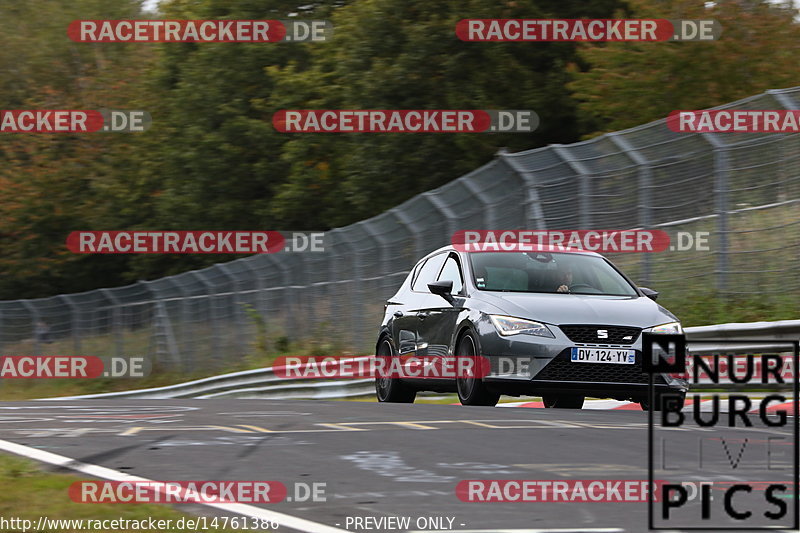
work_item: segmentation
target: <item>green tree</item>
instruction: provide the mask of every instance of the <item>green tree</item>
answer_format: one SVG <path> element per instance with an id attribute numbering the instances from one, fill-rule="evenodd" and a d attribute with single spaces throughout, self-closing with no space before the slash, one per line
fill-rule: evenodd
<path id="1" fill-rule="evenodd" d="M 159 140 L 157 148 L 149 157 L 151 169 L 163 179 L 164 187 L 157 199 L 155 218 L 147 222 L 148 227 L 163 229 L 276 229 L 280 222 L 271 216 L 268 209 L 276 186 L 286 178 L 288 167 L 281 157 L 285 138 L 272 129 L 271 118 L 274 108 L 269 104 L 276 84 L 274 69 L 293 61 L 304 64 L 308 59 L 307 46 L 293 43 L 224 43 L 180 44 L 171 43 L 159 46 L 160 62 L 149 76 L 161 101 L 157 107 L 158 124 L 153 133 Z M 296 15 L 323 20 L 332 7 L 326 3 L 308 5 L 299 11 L 297 1 L 276 0 L 269 2 L 214 0 L 192 1 L 175 0 L 160 4 L 161 19 L 283 19 Z M 230 256 L 147 256 L 134 258 L 131 276 L 153 276 L 179 272 L 217 262 L 230 260 Z"/>
<path id="2" fill-rule="evenodd" d="M 146 203 L 138 196 L 133 155 L 138 138 L 122 134 L 24 134 L 2 133 L 0 141 L 0 298 L 32 297 L 121 283 L 126 262 L 121 258 L 78 256 L 66 251 L 65 238 L 71 230 L 124 227 L 146 213 Z M 143 100 L 136 80 L 153 58 L 146 50 L 135 50 L 131 44 L 108 45 L 73 43 L 67 38 L 66 29 L 70 21 L 80 18 L 114 19 L 139 17 L 140 1 L 131 0 L 109 3 L 96 0 L 78 0 L 68 3 L 52 0 L 44 0 L 34 3 L 0 1 L 0 89 L 5 109 L 62 109 L 139 108 Z"/>
<path id="3" fill-rule="evenodd" d="M 612 131 L 634 126 L 664 117 L 674 110 L 708 108 L 771 89 L 800 85 L 800 27 L 797 10 L 790 5 L 764 1 L 720 2 L 706 3 L 689 0 L 630 0 L 629 5 L 634 18 L 699 19 L 715 19 L 723 28 L 721 39 L 711 42 L 620 42 L 583 45 L 580 49 L 580 57 L 590 68 L 582 69 L 573 66 L 573 81 L 569 86 L 588 120 L 601 125 L 591 133 Z"/>
<path id="4" fill-rule="evenodd" d="M 571 142 L 580 137 L 576 105 L 565 87 L 570 78 L 566 65 L 580 62 L 573 43 L 462 43 L 454 34 L 455 23 L 464 18 L 534 18 L 607 17 L 623 4 L 605 1 L 584 3 L 578 8 L 556 2 L 524 0 L 488 4 L 479 0 L 361 0 L 332 13 L 336 36 L 332 42 L 316 45 L 310 51 L 311 65 L 293 63 L 280 71 L 279 84 L 270 104 L 275 108 L 431 109 L 534 109 L 542 119 L 538 130 L 530 134 L 371 134 L 291 134 L 282 156 L 291 169 L 287 180 L 278 186 L 270 209 L 275 218 L 300 228 L 341 226 L 381 212 L 416 194 L 441 185 L 487 162 L 499 148 L 524 149 L 555 142 Z"/>

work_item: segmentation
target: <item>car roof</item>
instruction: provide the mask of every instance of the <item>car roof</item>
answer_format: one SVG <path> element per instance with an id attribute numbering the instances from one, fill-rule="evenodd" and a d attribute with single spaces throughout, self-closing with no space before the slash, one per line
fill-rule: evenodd
<path id="1" fill-rule="evenodd" d="M 572 253 L 582 255 L 586 255 L 598 257 L 604 257 L 600 254 L 592 251 L 569 248 L 551 246 L 543 247 L 535 251 L 539 251 L 553 253 Z M 493 251 L 464 251 L 458 250 L 452 245 L 447 245 L 431 252 L 419 260 L 421 261 L 439 253 L 446 251 L 455 251 L 466 254 L 491 252 Z"/>

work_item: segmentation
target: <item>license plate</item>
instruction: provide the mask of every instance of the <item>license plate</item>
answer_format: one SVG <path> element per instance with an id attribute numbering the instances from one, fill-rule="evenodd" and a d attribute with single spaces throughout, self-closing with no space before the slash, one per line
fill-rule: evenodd
<path id="1" fill-rule="evenodd" d="M 582 363 L 598 363 L 621 364 L 635 364 L 635 350 L 621 349 L 589 348 L 572 348 L 571 357 L 571 362 Z"/>

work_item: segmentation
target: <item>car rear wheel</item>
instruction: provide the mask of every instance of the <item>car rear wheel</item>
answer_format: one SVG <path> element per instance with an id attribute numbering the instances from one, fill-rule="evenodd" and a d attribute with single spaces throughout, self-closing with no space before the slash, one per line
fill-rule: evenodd
<path id="1" fill-rule="evenodd" d="M 410 388 L 401 382 L 400 378 L 384 377 L 376 377 L 375 383 L 376 391 L 376 395 L 379 402 L 398 403 L 413 403 L 416 396 L 416 390 Z M 394 352 L 391 343 L 386 336 L 380 342 L 377 352 L 377 356 L 394 357 Z"/>
<path id="2" fill-rule="evenodd" d="M 490 391 L 486 386 L 480 376 L 475 376 L 473 372 L 471 375 L 456 378 L 457 391 L 459 399 L 462 405 L 477 406 L 495 406 L 499 400 L 500 394 Z M 468 332 L 462 336 L 457 346 L 456 356 L 476 358 L 479 356 L 475 340 L 471 332 Z M 477 362 L 470 366 L 470 371 L 484 367 Z"/>
<path id="3" fill-rule="evenodd" d="M 543 403 L 546 408 L 558 408 L 581 409 L 583 405 L 585 397 L 579 395 L 557 394 L 552 394 L 548 395 L 543 395 Z"/>

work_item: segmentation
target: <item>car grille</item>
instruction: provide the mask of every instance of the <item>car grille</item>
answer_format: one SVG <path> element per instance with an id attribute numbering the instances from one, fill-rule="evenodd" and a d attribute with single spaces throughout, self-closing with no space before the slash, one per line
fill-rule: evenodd
<path id="1" fill-rule="evenodd" d="M 594 325 L 560 325 L 559 327 L 569 339 L 576 343 L 587 344 L 605 344 L 628 345 L 633 344 L 639 336 L 641 329 L 633 327 Z M 607 338 L 598 337 L 598 330 L 607 332 Z"/>
<path id="2" fill-rule="evenodd" d="M 533 379 L 536 380 L 597 383 L 624 383 L 649 384 L 649 376 L 642 371 L 641 353 L 637 351 L 635 364 L 582 363 L 573 363 L 569 358 L 570 350 L 565 350 L 544 367 Z M 666 383 L 661 375 L 657 374 L 654 377 L 654 383 L 659 384 Z"/>

